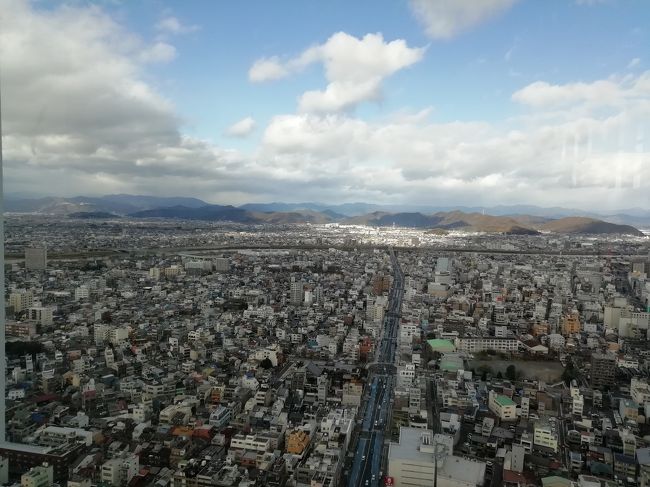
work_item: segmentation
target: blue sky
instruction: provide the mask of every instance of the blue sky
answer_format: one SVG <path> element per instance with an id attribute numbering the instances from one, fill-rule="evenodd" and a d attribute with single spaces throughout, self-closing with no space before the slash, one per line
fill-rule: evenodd
<path id="1" fill-rule="evenodd" d="M 650 87 L 650 4 L 642 0 L 401 0 L 241 2 L 193 1 L 54 1 L 0 0 L 6 28 L 0 31 L 0 52 L 4 59 L 5 138 L 8 192 L 39 194 L 98 194 L 116 191 L 199 196 L 218 203 L 279 200 L 366 201 L 400 203 L 493 204 L 525 203 L 608 208 L 648 205 Z M 59 184 L 42 187 L 35 183 L 35 175 L 45 173 Z M 21 110 L 20 100 L 29 100 L 34 109 Z M 69 115 L 62 125 L 52 113 Z M 266 69 L 254 74 L 259 62 Z"/>
<path id="2" fill-rule="evenodd" d="M 421 62 L 387 80 L 385 86 L 386 95 L 381 104 L 366 104 L 356 111 L 367 118 L 378 117 L 403 109 L 417 110 L 429 106 L 435 107 L 435 119 L 440 121 L 477 120 L 498 121 L 521 112 L 521 108 L 510 101 L 510 94 L 525 85 L 540 79 L 555 83 L 596 80 L 624 70 L 632 59 L 647 56 L 650 39 L 647 26 L 650 21 L 650 5 L 642 1 L 612 1 L 583 6 L 573 1 L 517 2 L 511 9 L 452 39 L 436 41 L 428 37 L 406 2 L 380 0 L 340 1 L 326 2 L 212 2 L 167 2 L 151 1 L 122 3 L 114 10 L 136 32 L 146 38 L 156 36 L 155 24 L 166 16 L 174 16 L 184 25 L 199 29 L 174 41 L 179 58 L 155 68 L 155 81 L 161 92 L 171 98 L 188 120 L 187 130 L 195 135 L 223 142 L 222 131 L 233 122 L 248 115 L 263 123 L 276 114 L 294 111 L 297 98 L 304 90 L 322 86 L 322 68 L 315 66 L 293 79 L 261 85 L 248 82 L 247 71 L 257 58 L 271 56 L 294 56 L 307 47 L 326 41 L 333 33 L 341 31 L 359 37 L 369 33 L 382 33 L 385 39 L 405 39 L 410 46 L 427 46 L 427 54 Z"/>

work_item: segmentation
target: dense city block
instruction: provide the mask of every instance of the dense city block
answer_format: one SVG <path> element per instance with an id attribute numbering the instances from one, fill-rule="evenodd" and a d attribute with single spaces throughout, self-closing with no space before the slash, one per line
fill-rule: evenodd
<path id="1" fill-rule="evenodd" d="M 650 250 L 647 238 L 631 236 L 497 235 L 333 224 L 268 226 L 161 220 L 83 220 L 9 216 L 6 229 L 6 441 L 0 449 L 0 481 L 31 485 L 104 486 L 269 486 L 274 487 L 399 486 L 562 486 L 648 485 L 650 475 L 649 295 Z"/>

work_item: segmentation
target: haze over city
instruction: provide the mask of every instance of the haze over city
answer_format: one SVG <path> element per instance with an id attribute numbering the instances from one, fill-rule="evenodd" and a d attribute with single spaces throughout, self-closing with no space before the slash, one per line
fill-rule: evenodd
<path id="1" fill-rule="evenodd" d="M 543 2 L 506 0 L 441 1 L 229 2 L 102 1 L 38 2 L 1 0 L 0 5 L 0 43 L 5 189 L 8 196 L 67 196 L 121 193 L 198 197 L 210 203 L 231 204 L 279 201 L 363 202 L 385 204 L 467 205 L 530 204 L 605 211 L 648 206 L 650 91 L 648 60 L 650 9 L 646 1 L 578 0 Z"/>

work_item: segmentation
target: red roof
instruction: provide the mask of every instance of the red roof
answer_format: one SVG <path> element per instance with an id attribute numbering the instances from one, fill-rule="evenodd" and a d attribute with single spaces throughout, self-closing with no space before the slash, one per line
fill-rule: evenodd
<path id="1" fill-rule="evenodd" d="M 521 474 L 515 471 L 503 469 L 503 480 L 504 482 L 525 484 L 527 482 L 526 481 L 525 477 Z"/>

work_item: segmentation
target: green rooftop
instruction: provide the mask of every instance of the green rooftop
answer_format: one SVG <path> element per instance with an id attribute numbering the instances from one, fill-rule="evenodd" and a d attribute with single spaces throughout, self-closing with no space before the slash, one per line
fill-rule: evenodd
<path id="1" fill-rule="evenodd" d="M 426 342 L 434 352 L 452 352 L 456 350 L 455 346 L 450 340 L 440 339 L 431 339 Z"/>
<path id="2" fill-rule="evenodd" d="M 500 395 L 496 395 L 498 396 L 494 399 L 499 405 L 504 406 L 509 406 L 516 405 L 514 404 L 516 403 L 506 396 Z"/>
<path id="3" fill-rule="evenodd" d="M 568 479 L 557 476 L 551 476 L 547 477 L 541 478 L 543 487 L 570 487 L 573 483 Z"/>

